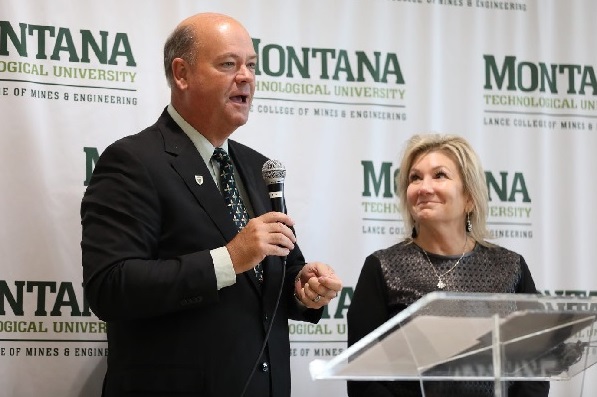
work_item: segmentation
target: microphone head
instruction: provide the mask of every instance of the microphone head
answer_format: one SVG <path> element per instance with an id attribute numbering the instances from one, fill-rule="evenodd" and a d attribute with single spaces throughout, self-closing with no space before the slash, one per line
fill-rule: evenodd
<path id="1" fill-rule="evenodd" d="M 284 165 L 279 161 L 270 159 L 265 162 L 262 168 L 262 175 L 264 180 L 266 184 L 270 184 L 283 183 L 286 175 L 286 171 Z"/>

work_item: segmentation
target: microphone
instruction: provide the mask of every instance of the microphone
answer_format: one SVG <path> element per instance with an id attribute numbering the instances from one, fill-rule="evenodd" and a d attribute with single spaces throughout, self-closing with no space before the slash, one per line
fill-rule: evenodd
<path id="1" fill-rule="evenodd" d="M 279 161 L 270 159 L 265 162 L 262 168 L 262 176 L 268 188 L 270 198 L 273 210 L 279 212 L 286 213 L 286 209 L 284 199 L 284 183 L 286 172 L 284 165 Z"/>
<path id="2" fill-rule="evenodd" d="M 284 198 L 284 181 L 286 174 L 285 166 L 279 161 L 275 160 L 267 160 L 262 167 L 262 175 L 268 189 L 272 207 L 274 211 L 286 213 Z M 250 382 L 257 368 L 259 361 L 263 354 L 268 342 L 278 308 L 283 289 L 286 272 L 286 257 L 282 257 L 283 264 L 282 269 L 281 283 L 278 292 L 276 301 L 272 312 L 270 318 L 269 324 L 259 353 L 256 358 L 251 371 L 248 376 L 242 391 L 240 397 L 244 397 Z"/>

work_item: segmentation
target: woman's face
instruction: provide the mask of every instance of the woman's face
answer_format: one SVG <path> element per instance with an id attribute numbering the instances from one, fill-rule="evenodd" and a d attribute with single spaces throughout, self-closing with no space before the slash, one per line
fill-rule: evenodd
<path id="1" fill-rule="evenodd" d="M 471 202 L 468 196 L 464 194 L 463 184 L 458 165 L 448 156 L 439 150 L 420 154 L 414 161 L 409 171 L 407 194 L 407 199 L 409 211 L 419 228 L 427 226 L 439 227 L 452 226 L 456 232 L 464 228 L 464 219 Z"/>

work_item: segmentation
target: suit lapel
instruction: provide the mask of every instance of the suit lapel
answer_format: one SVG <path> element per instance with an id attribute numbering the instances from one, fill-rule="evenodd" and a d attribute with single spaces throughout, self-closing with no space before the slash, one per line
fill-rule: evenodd
<path id="1" fill-rule="evenodd" d="M 220 231 L 226 242 L 230 241 L 237 233 L 236 227 L 222 198 L 221 194 L 208 169 L 192 142 L 168 114 L 165 111 L 160 120 L 164 122 L 159 126 L 164 140 L 165 151 L 172 155 L 171 164 L 185 184 Z"/>
<path id="2" fill-rule="evenodd" d="M 158 122 L 164 141 L 164 148 L 172 157 L 171 164 L 202 207 L 220 231 L 227 243 L 239 233 L 222 198 L 222 196 L 207 167 L 191 141 L 165 110 Z M 261 170 L 261 166 L 233 141 L 229 141 L 229 150 L 234 162 L 237 166 L 237 172 L 242 179 L 256 217 L 268 211 L 269 198 L 265 184 L 255 169 Z M 260 293 L 261 286 L 252 270 L 243 274 L 248 277 L 256 292 Z M 264 260 L 264 275 L 271 274 L 266 265 L 269 261 Z"/>

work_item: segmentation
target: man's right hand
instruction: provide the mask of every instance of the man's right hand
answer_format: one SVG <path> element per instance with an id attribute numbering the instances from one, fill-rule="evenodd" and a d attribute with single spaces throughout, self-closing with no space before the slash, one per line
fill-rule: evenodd
<path id="1" fill-rule="evenodd" d="M 253 268 L 267 256 L 271 255 L 276 256 L 287 256 L 294 247 L 296 241 L 296 237 L 290 227 L 294 225 L 294 221 L 286 214 L 279 212 L 269 212 L 258 217 L 250 219 L 246 226 L 226 245 L 228 251 L 236 274 L 242 273 Z"/>

